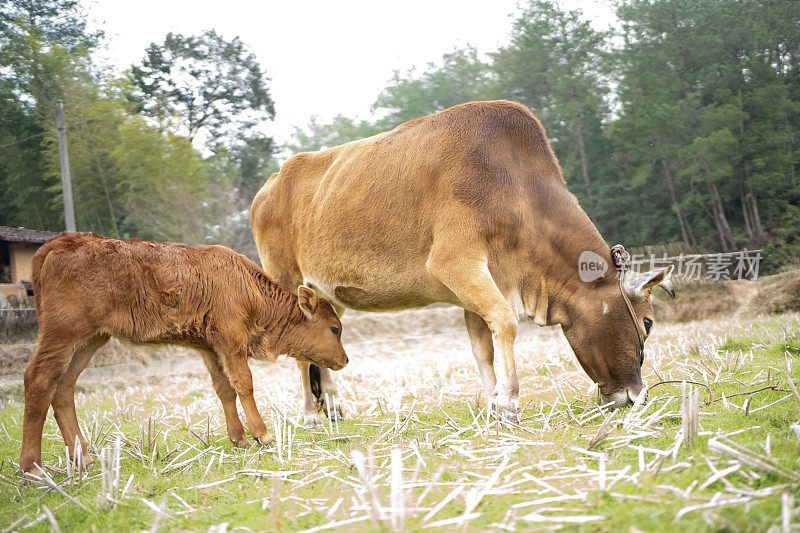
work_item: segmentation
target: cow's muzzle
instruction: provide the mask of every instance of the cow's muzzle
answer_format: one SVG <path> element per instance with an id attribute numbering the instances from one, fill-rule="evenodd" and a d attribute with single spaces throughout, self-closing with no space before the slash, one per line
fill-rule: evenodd
<path id="1" fill-rule="evenodd" d="M 644 391 L 643 403 L 647 403 L 649 399 L 647 388 L 642 385 L 638 387 L 626 387 L 609 394 L 605 394 L 600 390 L 598 401 L 599 404 L 615 409 L 633 405 L 642 393 Z"/>

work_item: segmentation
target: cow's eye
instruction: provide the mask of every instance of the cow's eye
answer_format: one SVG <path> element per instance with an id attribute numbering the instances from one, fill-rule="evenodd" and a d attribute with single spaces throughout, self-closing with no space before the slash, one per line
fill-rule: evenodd
<path id="1" fill-rule="evenodd" d="M 338 335 L 340 330 L 339 329 L 339 328 L 334 326 L 329 329 L 334 333 L 332 334 Z"/>
<path id="2" fill-rule="evenodd" d="M 652 327 L 653 323 L 652 319 L 648 318 L 643 318 L 643 322 L 645 326 L 646 333 L 649 334 Z"/>

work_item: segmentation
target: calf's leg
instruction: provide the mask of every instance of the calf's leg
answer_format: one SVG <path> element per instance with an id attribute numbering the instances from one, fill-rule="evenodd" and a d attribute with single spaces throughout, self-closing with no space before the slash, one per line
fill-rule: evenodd
<path id="1" fill-rule="evenodd" d="M 55 418 L 71 457 L 75 457 L 75 441 L 77 436 L 81 445 L 84 464 L 89 465 L 95 462 L 90 455 L 84 438 L 79 427 L 74 401 L 75 387 L 78 377 L 88 364 L 95 352 L 109 340 L 109 335 L 98 335 L 88 339 L 85 343 L 76 350 L 65 373 L 61 378 L 56 388 L 51 402 Z"/>
<path id="2" fill-rule="evenodd" d="M 451 241 L 433 245 L 427 264 L 428 271 L 448 288 L 467 308 L 483 319 L 491 333 L 494 352 L 493 367 L 497 382 L 491 394 L 491 404 L 498 418 L 518 423 L 519 384 L 516 372 L 513 348 L 518 328 L 518 321 L 517 317 L 493 280 L 485 258 L 465 255 L 464 251 L 470 248 Z"/>
<path id="3" fill-rule="evenodd" d="M 236 406 L 236 393 L 228 378 L 219 362 L 218 356 L 213 352 L 202 350 L 201 355 L 211 377 L 213 386 L 217 395 L 221 401 L 226 422 L 227 432 L 230 440 L 238 447 L 248 447 L 250 443 L 246 436 L 245 430 L 239 418 Z"/>
<path id="4" fill-rule="evenodd" d="M 48 410 L 59 382 L 66 371 L 75 350 L 76 342 L 45 334 L 41 334 L 37 352 L 27 367 L 24 376 L 25 405 L 23 417 L 23 431 L 20 461 L 20 469 L 24 472 L 39 474 L 35 469 L 34 464 L 41 466 L 41 444 L 43 427 Z"/>
<path id="5" fill-rule="evenodd" d="M 243 345 L 241 348 L 234 351 L 225 352 L 223 356 L 223 366 L 233 388 L 238 396 L 244 410 L 248 428 L 257 441 L 263 445 L 271 443 L 274 439 L 267 429 L 257 407 L 253 394 L 252 374 L 247 363 L 246 349 Z"/>

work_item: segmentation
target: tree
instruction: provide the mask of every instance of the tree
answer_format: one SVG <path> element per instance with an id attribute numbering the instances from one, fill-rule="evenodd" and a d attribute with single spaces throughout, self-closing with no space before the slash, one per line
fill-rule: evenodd
<path id="1" fill-rule="evenodd" d="M 123 234 L 134 235 L 144 239 L 183 242 L 194 244 L 205 242 L 206 226 L 210 221 L 204 219 L 204 203 L 208 198 L 208 167 L 186 138 L 153 130 L 142 118 L 133 116 L 127 118 L 119 127 L 120 141 L 109 154 L 118 177 L 114 188 L 122 204 L 120 225 Z"/>
<path id="2" fill-rule="evenodd" d="M 339 115 L 329 122 L 323 124 L 314 116 L 305 129 L 296 128 L 292 141 L 286 147 L 294 152 L 311 151 L 339 145 L 389 130 L 406 121 L 434 113 L 455 105 L 469 101 L 493 99 L 497 97 L 496 84 L 489 64 L 481 61 L 475 48 L 467 47 L 443 55 L 441 64 L 429 63 L 426 70 L 419 72 L 415 67 L 403 74 L 396 70 L 392 81 L 378 96 L 372 106 L 373 111 L 380 116 L 372 120 L 357 120 Z"/>
<path id="3" fill-rule="evenodd" d="M 319 122 L 318 118 L 313 116 L 304 130 L 296 126 L 293 139 L 286 147 L 294 153 L 313 151 L 340 145 L 355 140 L 367 137 L 383 131 L 382 127 L 372 122 L 357 120 L 338 115 L 331 122 L 325 123 Z"/>
<path id="4" fill-rule="evenodd" d="M 495 81 L 489 64 L 481 61 L 475 48 L 467 47 L 443 55 L 441 65 L 429 63 L 426 71 L 419 73 L 414 68 L 402 75 L 396 70 L 390 85 L 383 90 L 373 105 L 373 110 L 382 110 L 386 114 L 379 122 L 381 129 L 390 129 L 406 121 L 440 111 L 458 104 L 471 101 L 494 99 L 497 94 Z"/>
<path id="5" fill-rule="evenodd" d="M 85 18 L 75 0 L 18 0 L 0 3 L 0 139 L 0 190 L 15 192 L 0 195 L 0 224 L 17 225 L 54 230 L 63 228 L 58 181 L 46 174 L 43 158 L 45 134 L 53 125 L 55 100 L 62 97 L 70 86 L 91 80 L 89 53 L 98 43 L 102 33 L 87 31 Z"/>
<path id="6" fill-rule="evenodd" d="M 493 55 L 495 69 L 503 95 L 522 102 L 531 107 L 543 122 L 561 162 L 568 182 L 578 179 L 583 182 L 584 197 L 592 203 L 589 211 L 591 216 L 594 194 L 591 175 L 597 172 L 594 164 L 605 150 L 595 150 L 602 144 L 602 123 L 609 113 L 605 99 L 608 89 L 605 79 L 608 71 L 607 50 L 609 33 L 594 30 L 587 21 L 582 20 L 580 11 L 562 11 L 552 1 L 534 0 L 514 23 L 510 45 Z"/>
<path id="7" fill-rule="evenodd" d="M 253 54 L 249 52 L 237 36 L 229 42 L 212 30 L 192 37 L 169 33 L 161 45 L 153 43 L 147 48 L 146 55 L 140 64 L 132 67 L 132 78 L 139 91 L 141 111 L 176 132 L 182 132 L 192 141 L 202 131 L 211 145 L 226 140 L 229 144 L 239 138 L 240 132 L 245 131 L 262 121 L 274 118 L 274 104 L 267 87 L 267 78 Z"/>
<path id="8" fill-rule="evenodd" d="M 790 207 L 798 202 L 796 174 L 799 94 L 791 92 L 797 85 L 800 29 L 786 21 L 800 18 L 800 5 L 790 1 L 763 2 L 755 0 L 723 3 L 706 0 L 628 2 L 621 5 L 618 14 L 623 22 L 625 45 L 617 52 L 620 110 L 614 129 L 618 157 L 626 162 L 631 185 L 648 187 L 657 196 L 668 190 L 683 241 L 726 250 L 742 245 L 762 246 L 768 237 L 765 228 L 782 226 L 786 220 L 794 220 Z M 789 242 L 786 232 L 776 230 L 771 238 Z"/>

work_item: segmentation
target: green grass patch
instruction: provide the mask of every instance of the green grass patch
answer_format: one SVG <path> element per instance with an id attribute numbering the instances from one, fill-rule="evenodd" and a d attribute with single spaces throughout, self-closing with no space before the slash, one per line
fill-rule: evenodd
<path id="1" fill-rule="evenodd" d="M 700 434 L 692 444 L 682 442 L 681 385 L 666 384 L 655 389 L 649 404 L 636 410 L 600 411 L 593 396 L 559 379 L 557 363 L 523 368 L 528 386 L 522 398 L 521 428 L 498 425 L 487 415 L 479 394 L 471 390 L 442 393 L 423 385 L 397 397 L 382 394 L 369 378 L 351 387 L 350 419 L 314 430 L 303 429 L 293 413 L 286 422 L 276 409 L 262 408 L 269 427 L 281 425 L 281 447 L 237 449 L 227 440 L 221 409 L 204 380 L 105 389 L 95 383 L 79 395 L 78 414 L 96 458 L 121 436 L 120 487 L 115 505 L 102 506 L 97 498 L 102 492 L 101 470 L 96 464 L 81 481 L 67 478 L 63 444 L 52 416 L 48 416 L 43 443 L 44 461 L 63 490 L 91 510 L 87 513 L 60 494 L 33 483 L 23 484 L 15 470 L 21 438 L 22 403 L 19 397 L 5 397 L 0 415 L 0 529 L 19 521 L 17 528 L 33 523 L 49 508 L 62 530 L 138 531 L 151 529 L 157 514 L 146 502 L 166 509 L 159 528 L 166 531 L 204 531 L 222 524 L 254 530 L 303 530 L 341 521 L 340 529 L 351 531 L 390 530 L 392 519 L 392 449 L 401 450 L 405 529 L 450 530 L 466 512 L 478 515 L 463 522 L 468 531 L 496 531 L 558 525 L 581 531 L 626 531 L 632 526 L 641 531 L 764 531 L 780 526 L 783 493 L 800 502 L 800 479 L 780 472 L 800 472 L 800 432 L 791 427 L 800 419 L 800 404 L 790 391 L 789 380 L 800 381 L 800 365 L 793 364 L 790 377 L 786 360 L 798 354 L 799 315 L 767 318 L 731 333 L 724 325 L 703 325 L 703 331 L 712 338 L 682 339 L 691 328 L 665 331 L 647 365 L 657 365 L 661 380 L 693 380 L 710 387 L 700 391 Z M 711 440 L 734 443 L 773 467 L 762 468 L 719 452 Z M 361 475 L 355 459 L 360 451 L 366 458 L 366 477 Z M 31 532 L 51 529 L 46 518 L 28 528 Z M 377 502 L 378 524 L 370 518 L 370 507 Z M 586 523 L 574 523 L 582 517 L 603 517 Z"/>

